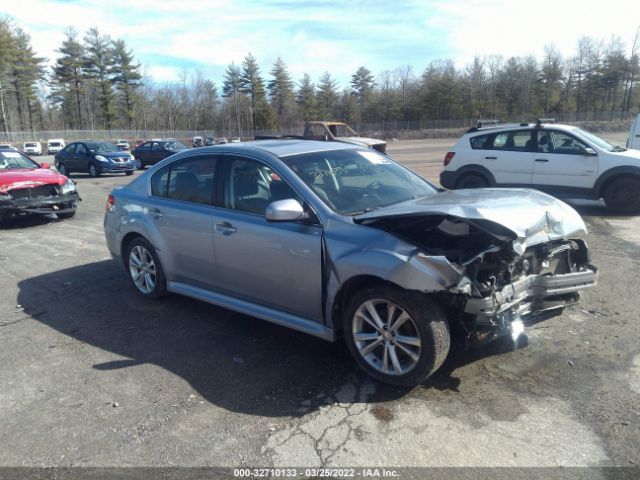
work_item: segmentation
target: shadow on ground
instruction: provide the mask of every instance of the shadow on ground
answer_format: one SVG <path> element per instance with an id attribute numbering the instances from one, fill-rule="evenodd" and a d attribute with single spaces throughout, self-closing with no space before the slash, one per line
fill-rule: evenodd
<path id="1" fill-rule="evenodd" d="M 126 358 L 119 360 L 85 366 L 105 372 L 145 364 L 155 364 L 183 378 L 206 400 L 231 411 L 262 416 L 299 416 L 301 400 L 332 395 L 346 384 L 360 385 L 370 381 L 353 362 L 342 342 L 331 343 L 250 317 L 181 296 L 172 295 L 158 301 L 141 299 L 134 291 L 125 275 L 114 261 L 101 261 L 33 277 L 19 282 L 18 302 L 29 316 L 74 339 Z M 461 381 L 451 376 L 455 369 L 484 356 L 504 352 L 503 347 L 454 353 L 424 387 L 455 391 Z M 394 400 L 407 394 L 411 390 L 378 384 L 374 392 L 366 401 L 374 403 Z"/>

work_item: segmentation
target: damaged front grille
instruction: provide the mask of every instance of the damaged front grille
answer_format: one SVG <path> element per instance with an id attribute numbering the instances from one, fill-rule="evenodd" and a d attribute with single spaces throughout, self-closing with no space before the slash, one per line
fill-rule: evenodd
<path id="1" fill-rule="evenodd" d="M 60 195 L 60 185 L 43 185 L 37 187 L 27 188 L 13 189 L 8 192 L 13 199 L 23 199 L 43 197 L 51 197 Z"/>

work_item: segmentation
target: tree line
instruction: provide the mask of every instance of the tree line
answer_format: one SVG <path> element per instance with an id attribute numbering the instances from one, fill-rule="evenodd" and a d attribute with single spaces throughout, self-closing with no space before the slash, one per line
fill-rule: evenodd
<path id="1" fill-rule="evenodd" d="M 629 48 L 615 36 L 607 43 L 588 37 L 579 38 L 574 55 L 564 58 L 553 45 L 544 46 L 543 57 L 525 56 L 505 57 L 498 55 L 477 56 L 460 68 L 450 59 L 432 61 L 421 73 L 408 64 L 374 74 L 363 65 L 354 72 L 348 85 L 341 85 L 328 70 L 316 80 L 307 73 L 295 80 L 283 58 L 278 58 L 264 74 L 256 57 L 249 53 L 239 62 L 228 65 L 218 84 L 198 71 L 183 71 L 176 82 L 159 83 L 144 75 L 131 50 L 122 39 L 112 39 L 94 27 L 82 34 L 69 27 L 57 51 L 59 58 L 50 66 L 33 51 L 29 35 L 8 18 L 0 19 L 0 125 L 3 132 L 70 129 L 83 130 L 156 130 L 231 131 L 239 135 L 293 128 L 308 120 L 323 119 L 341 119 L 353 124 L 438 120 L 496 118 L 504 120 L 530 120 L 535 117 L 574 114 L 577 119 L 599 113 L 625 119 L 640 108 L 640 69 L 639 60 L 640 40 L 637 34 Z"/>

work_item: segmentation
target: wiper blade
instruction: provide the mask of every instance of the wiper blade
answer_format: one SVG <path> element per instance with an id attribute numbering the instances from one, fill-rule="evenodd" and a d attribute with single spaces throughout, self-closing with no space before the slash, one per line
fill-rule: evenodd
<path id="1" fill-rule="evenodd" d="M 627 151 L 627 148 L 622 147 L 618 146 L 614 146 L 611 151 L 614 152 L 622 152 Z"/>

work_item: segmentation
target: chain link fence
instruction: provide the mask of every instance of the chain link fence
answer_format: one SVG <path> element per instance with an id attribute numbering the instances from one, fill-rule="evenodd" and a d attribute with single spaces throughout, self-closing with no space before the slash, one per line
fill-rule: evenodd
<path id="1" fill-rule="evenodd" d="M 209 136 L 229 138 L 239 136 L 246 141 L 258 135 L 277 135 L 282 134 L 299 135 L 303 133 L 304 123 L 277 130 L 267 130 L 255 131 L 245 130 L 238 133 L 234 130 L 222 130 L 218 129 L 204 130 L 70 130 L 44 131 L 0 132 L 0 142 L 20 143 L 34 141 L 45 143 L 50 139 L 63 139 L 67 142 L 84 139 L 99 139 L 109 141 L 125 139 L 131 142 L 139 139 L 168 138 L 175 138 L 190 144 L 194 136 Z M 478 118 L 461 118 L 463 119 L 433 120 L 416 120 L 406 121 L 398 120 L 350 124 L 359 134 L 388 138 L 395 137 L 402 138 L 420 138 L 421 134 L 425 137 L 455 136 L 457 131 L 475 126 Z M 628 128 L 635 114 L 615 112 L 575 112 L 541 115 L 537 117 L 551 117 L 558 123 L 594 125 L 593 130 L 618 130 Z M 537 115 L 524 115 L 496 119 L 503 123 L 535 122 Z"/>

